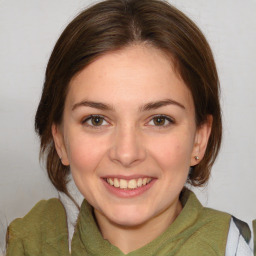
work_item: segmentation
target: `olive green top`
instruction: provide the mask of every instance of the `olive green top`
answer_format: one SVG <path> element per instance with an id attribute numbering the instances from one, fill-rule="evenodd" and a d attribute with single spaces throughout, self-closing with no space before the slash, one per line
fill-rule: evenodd
<path id="1" fill-rule="evenodd" d="M 126 255 L 103 238 L 97 226 L 94 216 L 92 207 L 84 200 L 82 204 L 71 245 L 71 254 L 69 253 L 68 242 L 68 234 L 66 216 L 65 210 L 61 202 L 57 199 L 51 199 L 47 201 L 41 201 L 23 218 L 14 220 L 10 225 L 8 229 L 8 239 L 7 256 L 41 256 L 45 255 L 50 256 L 64 256 L 68 255 L 77 256 L 103 256 L 107 255 L 116 256 L 121 256 Z M 180 214 L 164 233 L 148 244 L 128 254 L 130 256 L 183 256 L 185 255 L 194 256 L 209 255 L 207 256 L 220 255 L 225 255 L 226 244 L 229 228 L 231 216 L 225 213 L 203 207 L 197 199 L 193 192 L 186 190 L 181 197 L 183 208 Z"/>

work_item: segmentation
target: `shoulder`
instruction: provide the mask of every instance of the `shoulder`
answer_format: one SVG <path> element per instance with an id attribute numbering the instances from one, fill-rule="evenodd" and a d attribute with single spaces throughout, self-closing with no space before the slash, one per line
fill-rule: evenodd
<path id="1" fill-rule="evenodd" d="M 54 221 L 56 218 L 55 212 L 58 216 L 62 213 L 62 209 L 64 209 L 60 201 L 56 198 L 51 198 L 53 199 L 46 200 L 42 200 L 37 203 L 23 218 L 18 218 L 12 221 L 8 228 L 9 234 L 16 234 L 20 233 L 24 234 L 28 232 L 29 231 L 35 231 L 37 227 L 41 225 L 45 219 Z M 31 230 L 28 228 L 31 227 Z"/>
<path id="2" fill-rule="evenodd" d="M 208 208 L 203 208 L 202 214 L 208 219 L 208 221 L 212 223 L 212 228 L 208 228 L 208 232 L 218 232 L 218 236 L 223 235 L 223 239 L 226 243 L 226 247 L 225 256 L 253 256 L 252 251 L 249 245 L 251 238 L 251 232 L 248 224 L 227 213 L 212 209 Z"/>
<path id="3" fill-rule="evenodd" d="M 210 208 L 204 207 L 203 207 L 201 212 L 200 213 L 199 217 L 204 224 L 204 228 L 210 231 L 210 233 L 214 234 L 217 236 L 222 236 L 222 240 L 226 240 L 229 231 L 230 223 L 232 216 L 228 213 Z"/>
<path id="4" fill-rule="evenodd" d="M 187 242 L 189 250 L 190 255 L 204 255 L 205 251 L 210 255 L 224 255 L 231 217 L 231 215 L 220 211 L 209 208 L 203 207 L 193 192 L 188 190 L 184 190 L 181 198 L 181 202 L 184 207 L 179 217 L 183 214 L 184 218 L 187 223 L 185 227 L 185 232 L 190 234 Z"/>
<path id="5" fill-rule="evenodd" d="M 201 245 L 207 246 L 204 248 L 211 248 L 211 250 L 215 252 L 217 255 L 225 253 L 227 239 L 229 231 L 230 223 L 232 216 L 229 214 L 225 212 L 220 211 L 209 208 L 203 207 L 198 217 L 198 222 L 201 223 L 200 229 L 198 233 L 198 243 Z"/>
<path id="6" fill-rule="evenodd" d="M 215 230 L 221 229 L 222 231 L 226 231 L 227 234 L 229 228 L 229 224 L 232 216 L 229 214 L 225 212 L 202 206 L 195 193 L 190 190 L 186 189 L 182 192 L 183 194 L 181 200 L 183 207 L 184 205 L 184 211 L 186 208 L 186 213 L 191 216 L 192 213 L 196 216 L 195 223 L 199 223 L 200 225 L 198 226 L 206 228 L 210 227 Z"/>
<path id="7" fill-rule="evenodd" d="M 55 240 L 54 239 L 59 236 L 63 240 L 67 239 L 67 230 L 65 209 L 59 199 L 54 198 L 47 200 L 43 200 L 37 203 L 23 218 L 19 218 L 12 221 L 7 230 L 7 235 L 6 239 L 7 247 L 7 255 L 24 255 L 19 253 L 23 250 L 34 252 L 30 255 L 37 255 L 36 251 L 37 252 L 41 251 L 41 248 L 45 242 L 46 237 L 51 243 L 51 239 Z"/>
<path id="8" fill-rule="evenodd" d="M 196 234 L 196 243 L 201 249 L 203 244 L 204 248 L 211 248 L 211 250 L 218 254 L 224 254 L 224 252 L 226 256 L 252 256 L 252 252 L 248 243 L 250 241 L 251 235 L 250 229 L 247 223 L 244 222 L 225 212 L 220 211 L 205 207 L 204 208 L 196 198 L 195 194 L 191 193 L 188 195 L 194 197 L 192 201 L 193 205 L 198 204 L 197 206 L 200 210 L 194 225 L 198 227 L 194 233 L 194 237 Z"/>
<path id="9" fill-rule="evenodd" d="M 253 256 L 252 251 L 249 245 L 249 242 L 251 238 L 251 232 L 248 224 L 242 221 L 227 213 L 216 210 L 209 208 L 203 208 L 202 214 L 202 218 L 205 218 L 207 224 L 204 226 L 207 228 L 209 236 L 213 235 L 211 239 L 212 241 L 217 238 L 223 237 L 220 239 L 224 242 L 225 250 L 225 256 Z"/>
<path id="10" fill-rule="evenodd" d="M 212 240 L 219 240 L 221 243 L 227 240 L 228 233 L 229 231 L 230 223 L 232 216 L 228 213 L 213 209 L 205 207 L 202 207 L 202 209 L 199 214 L 198 217 L 198 221 L 203 224 L 201 224 L 201 229 L 206 231 L 205 232 L 205 236 L 202 238 L 209 239 L 210 236 Z"/>
<path id="11" fill-rule="evenodd" d="M 214 209 L 206 207 L 203 207 L 203 209 L 202 214 L 208 218 L 213 219 L 215 219 L 221 221 L 228 221 L 226 220 L 230 221 L 232 216 L 228 213 Z"/>

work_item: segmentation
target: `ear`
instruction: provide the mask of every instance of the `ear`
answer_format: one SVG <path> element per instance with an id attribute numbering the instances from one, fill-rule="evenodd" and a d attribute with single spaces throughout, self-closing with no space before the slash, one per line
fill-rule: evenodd
<path id="1" fill-rule="evenodd" d="M 198 127 L 196 133 L 195 138 L 194 145 L 191 157 L 191 161 L 190 166 L 194 166 L 198 164 L 202 159 L 204 156 L 207 146 L 208 142 L 211 132 L 213 118 L 212 115 L 208 115 L 207 118 L 207 119 L 203 124 Z"/>
<path id="2" fill-rule="evenodd" d="M 69 161 L 67 155 L 66 149 L 62 132 L 59 126 L 55 124 L 53 124 L 51 128 L 53 139 L 54 140 L 55 148 L 60 159 L 63 165 L 67 166 L 69 165 Z"/>

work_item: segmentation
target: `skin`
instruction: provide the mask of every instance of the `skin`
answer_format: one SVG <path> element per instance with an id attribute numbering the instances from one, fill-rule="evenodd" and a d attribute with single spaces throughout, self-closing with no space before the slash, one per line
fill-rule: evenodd
<path id="1" fill-rule="evenodd" d="M 93 206 L 97 222 L 104 238 L 124 252 L 128 253 L 145 245 L 161 234 L 172 223 L 182 210 L 179 195 L 187 179 L 189 167 L 200 163 L 195 157 L 203 158 L 211 128 L 211 118 L 203 125 L 196 127 L 194 103 L 190 91 L 173 67 L 172 60 L 161 51 L 150 46 L 140 44 L 127 47 L 121 50 L 105 54 L 86 67 L 71 80 L 68 94 L 66 99 L 62 124 L 58 126 L 54 124 L 52 128 L 56 149 L 64 165 L 70 165 L 73 178 L 78 188 L 89 203 Z M 107 189 L 103 178 L 112 177 L 119 177 L 119 175 L 128 179 L 133 175 L 153 178 L 154 184 L 141 195 L 124 198 L 112 193 Z M 155 109 L 139 111 L 142 107 L 151 102 L 163 101 L 170 98 L 175 103 L 163 105 Z M 89 106 L 83 101 L 91 101 L 111 105 L 112 110 L 99 109 L 94 106 Z M 104 117 L 98 126 L 89 118 L 92 114 Z M 171 122 L 164 118 L 156 123 L 157 115 L 167 116 Z"/>

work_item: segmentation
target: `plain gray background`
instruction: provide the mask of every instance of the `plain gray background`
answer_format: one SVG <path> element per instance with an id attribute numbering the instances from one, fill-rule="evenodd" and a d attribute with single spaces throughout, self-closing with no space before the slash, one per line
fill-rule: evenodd
<path id="1" fill-rule="evenodd" d="M 4 216 L 9 223 L 14 218 L 24 216 L 37 201 L 58 195 L 48 180 L 45 169 L 38 162 L 39 143 L 33 129 L 33 122 L 43 83 L 45 67 L 53 47 L 58 37 L 67 24 L 81 9 L 96 1 L 66 0 L 0 0 L 0 167 L 0 203 L 1 221 L 5 221 Z M 202 203 L 207 206 L 227 212 L 250 223 L 256 216 L 256 99 L 256 0 L 174 0 L 170 2 L 179 8 L 195 21 L 205 34 L 213 50 L 218 68 L 222 90 L 222 99 L 224 130 L 224 138 L 221 152 L 212 171 L 212 176 L 207 188 L 195 190 Z"/>

